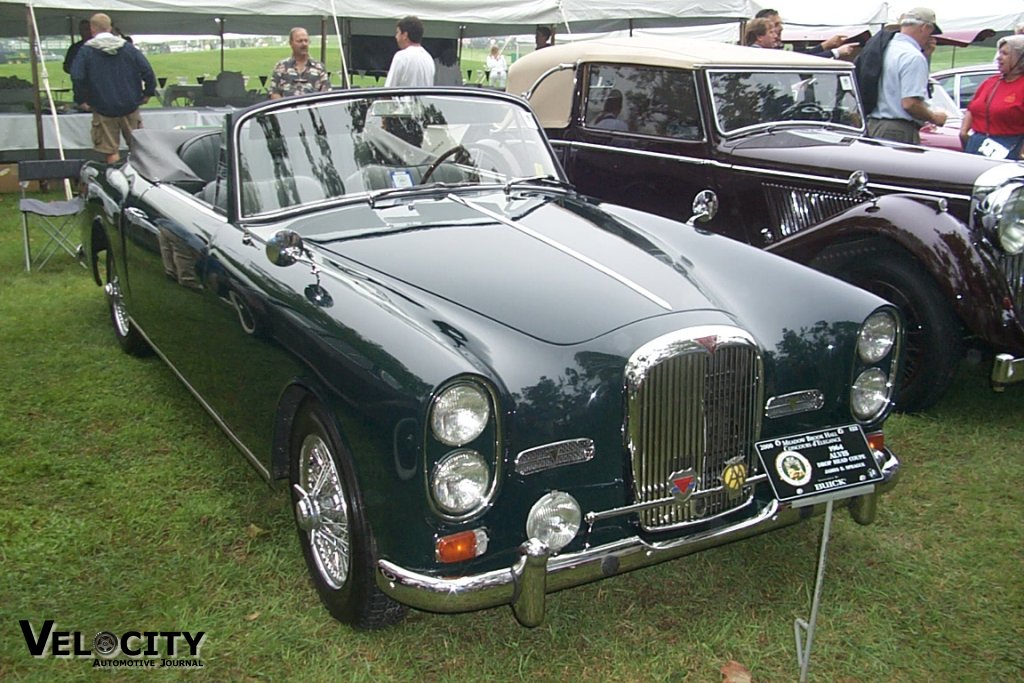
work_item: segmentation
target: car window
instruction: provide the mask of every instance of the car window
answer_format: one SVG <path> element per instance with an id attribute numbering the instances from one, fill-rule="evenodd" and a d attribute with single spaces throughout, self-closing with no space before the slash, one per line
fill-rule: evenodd
<path id="1" fill-rule="evenodd" d="M 585 126 L 593 128 L 685 140 L 702 140 L 703 135 L 693 73 L 685 70 L 623 65 L 592 65 L 589 70 L 586 104 Z"/>
<path id="2" fill-rule="evenodd" d="M 240 122 L 237 128 L 236 172 L 242 216 L 253 216 L 379 190 L 437 183 L 503 183 L 515 177 L 546 175 L 562 177 L 533 115 L 525 107 L 508 100 L 468 96 L 367 96 L 327 101 L 306 101 L 256 113 Z"/>
<path id="3" fill-rule="evenodd" d="M 961 74 L 960 83 L 959 104 L 962 109 L 965 109 L 973 98 L 980 84 L 993 75 L 992 73 L 984 73 L 980 74 Z"/>
<path id="4" fill-rule="evenodd" d="M 724 134 L 752 126 L 789 121 L 832 123 L 862 129 L 863 123 L 852 75 L 848 72 L 823 71 L 819 72 L 789 71 L 756 72 L 746 71 L 709 71 L 712 98 L 717 125 Z"/>

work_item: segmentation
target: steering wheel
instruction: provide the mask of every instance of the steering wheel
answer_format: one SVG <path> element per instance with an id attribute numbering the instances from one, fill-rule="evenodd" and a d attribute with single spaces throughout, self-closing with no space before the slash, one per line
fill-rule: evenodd
<path id="1" fill-rule="evenodd" d="M 469 157 L 469 151 L 461 144 L 457 144 L 444 152 L 432 163 L 424 173 L 420 182 L 422 184 L 427 182 L 438 167 L 445 161 L 460 151 L 464 152 Z"/>
<path id="2" fill-rule="evenodd" d="M 793 120 L 799 119 L 808 120 L 827 121 L 830 117 L 829 113 L 818 104 L 814 102 L 803 102 L 789 106 L 780 113 L 780 117 L 784 119 Z"/>

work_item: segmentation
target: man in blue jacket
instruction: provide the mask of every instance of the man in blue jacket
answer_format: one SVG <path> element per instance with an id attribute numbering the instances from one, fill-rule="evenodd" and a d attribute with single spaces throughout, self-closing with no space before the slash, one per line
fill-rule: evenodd
<path id="1" fill-rule="evenodd" d="M 124 137 L 126 144 L 131 144 L 131 131 L 143 127 L 138 108 L 156 94 L 156 78 L 148 61 L 133 44 L 112 33 L 111 18 L 99 12 L 90 18 L 91 37 L 78 52 L 71 67 L 75 103 L 82 109 L 93 113 L 91 132 L 94 149 L 106 155 L 107 164 L 119 161 L 120 135 Z"/>

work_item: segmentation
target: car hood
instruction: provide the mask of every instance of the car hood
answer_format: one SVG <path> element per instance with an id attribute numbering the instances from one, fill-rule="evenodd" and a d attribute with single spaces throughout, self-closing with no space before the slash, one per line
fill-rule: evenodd
<path id="1" fill-rule="evenodd" d="M 311 244 L 394 280 L 461 306 L 538 339 L 557 344 L 576 344 L 645 318 L 694 309 L 722 310 L 721 302 L 696 269 L 666 255 L 626 224 L 586 201 L 550 193 L 509 198 L 501 193 L 466 196 L 469 206 L 447 198 L 397 202 L 375 208 L 355 207 L 307 219 L 298 229 Z M 358 235 L 350 229 L 338 232 L 338 225 L 367 227 Z M 420 294 L 407 292 L 408 301 L 423 300 Z"/>
<path id="2" fill-rule="evenodd" d="M 921 190 L 968 195 L 979 175 L 998 163 L 983 157 L 952 152 L 859 137 L 851 134 L 811 129 L 784 129 L 771 132 L 758 133 L 722 142 L 720 149 L 738 164 L 748 164 L 780 171 L 787 174 L 800 173 L 846 179 L 852 171 L 866 170 L 872 185 L 886 185 L 893 189 Z"/>

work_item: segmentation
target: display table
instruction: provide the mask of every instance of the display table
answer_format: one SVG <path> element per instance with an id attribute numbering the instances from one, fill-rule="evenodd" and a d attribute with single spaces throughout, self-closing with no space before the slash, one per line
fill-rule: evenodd
<path id="1" fill-rule="evenodd" d="M 206 126 L 220 126 L 223 122 L 224 116 L 231 108 L 176 108 L 145 108 L 141 110 L 143 127 L 154 129 L 171 129 L 181 127 Z M 0 156 L 8 160 L 27 157 L 23 152 L 36 152 L 38 145 L 35 118 L 32 113 L 0 113 Z M 63 148 L 67 151 L 92 149 L 91 128 L 92 115 L 88 113 L 60 114 L 56 117 L 59 123 Z M 58 149 L 54 117 L 46 113 L 43 117 L 44 145 L 48 151 Z"/>

